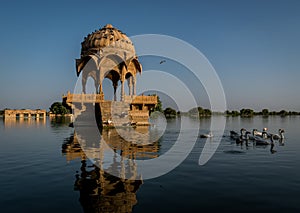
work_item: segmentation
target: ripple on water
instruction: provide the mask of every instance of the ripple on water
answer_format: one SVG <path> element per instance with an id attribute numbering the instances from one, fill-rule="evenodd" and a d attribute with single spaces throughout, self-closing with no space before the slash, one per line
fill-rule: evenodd
<path id="1" fill-rule="evenodd" d="M 246 154 L 246 152 L 237 150 L 226 150 L 228 151 L 223 151 L 224 153 L 229 154 L 234 154 L 232 155 L 239 154 Z"/>

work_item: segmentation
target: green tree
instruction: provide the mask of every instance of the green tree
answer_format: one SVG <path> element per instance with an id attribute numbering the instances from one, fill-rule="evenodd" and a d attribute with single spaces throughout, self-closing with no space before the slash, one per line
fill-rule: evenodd
<path id="1" fill-rule="evenodd" d="M 264 116 L 268 116 L 269 114 L 269 110 L 267 109 L 263 109 L 261 112 L 262 115 Z"/>
<path id="2" fill-rule="evenodd" d="M 234 109 L 231 113 L 232 116 L 237 116 L 241 114 L 237 111 L 235 110 Z"/>
<path id="3" fill-rule="evenodd" d="M 212 115 L 212 111 L 209 109 L 204 109 L 201 107 L 196 107 L 191 109 L 187 112 L 192 116 L 196 116 L 194 115 L 199 116 L 210 116 Z"/>
<path id="4" fill-rule="evenodd" d="M 49 109 L 50 109 L 50 112 L 56 115 L 61 114 L 61 115 L 68 114 L 69 112 L 69 110 L 64 106 L 63 106 L 61 102 L 57 102 L 53 103 Z"/>
<path id="5" fill-rule="evenodd" d="M 198 113 L 200 116 L 204 115 L 204 111 L 205 112 L 203 108 L 201 107 L 197 107 L 198 111 Z"/>
<path id="6" fill-rule="evenodd" d="M 278 112 L 278 115 L 283 116 L 285 116 L 289 113 L 285 110 L 281 110 L 282 111 Z"/>
<path id="7" fill-rule="evenodd" d="M 209 109 L 204 109 L 203 111 L 203 115 L 206 116 L 211 116 L 212 115 L 212 111 Z"/>
<path id="8" fill-rule="evenodd" d="M 160 97 L 155 94 L 152 94 L 148 96 L 157 96 L 157 103 L 155 107 L 151 109 L 150 113 L 156 111 L 163 112 L 162 105 L 162 101 L 161 103 Z"/>
<path id="9" fill-rule="evenodd" d="M 251 109 L 241 109 L 240 111 L 240 115 L 243 116 L 249 117 L 254 115 L 254 111 Z"/>
<path id="10" fill-rule="evenodd" d="M 164 110 L 164 115 L 167 117 L 176 117 L 177 113 L 176 110 L 173 109 L 169 107 Z"/>

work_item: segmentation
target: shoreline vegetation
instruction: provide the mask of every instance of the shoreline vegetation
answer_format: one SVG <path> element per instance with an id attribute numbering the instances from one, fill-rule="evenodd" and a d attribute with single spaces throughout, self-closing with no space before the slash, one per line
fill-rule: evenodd
<path id="1" fill-rule="evenodd" d="M 246 117 L 261 116 L 265 117 L 270 116 L 296 116 L 300 115 L 300 112 L 294 111 L 288 111 L 283 109 L 279 111 L 271 111 L 265 108 L 260 111 L 255 111 L 249 108 L 244 108 L 240 110 L 227 110 L 224 112 L 214 112 L 209 109 L 198 107 L 193 108 L 186 112 L 181 112 L 174 109 L 170 107 L 163 109 L 162 104 L 158 96 L 158 104 L 154 109 L 150 111 L 150 113 L 158 111 L 164 114 L 168 118 L 172 118 L 183 115 L 183 116 L 200 117 L 210 117 L 215 115 L 224 116 L 230 116 L 234 117 L 238 116 L 242 117 Z M 49 109 L 49 112 L 47 112 L 47 116 L 52 117 L 70 117 L 72 114 L 71 109 L 66 107 L 60 102 L 54 102 Z M 9 109 L 7 108 L 0 111 L 0 117 L 4 117 L 4 110 Z"/>
<path id="2" fill-rule="evenodd" d="M 157 105 L 150 113 L 157 111 L 161 112 L 162 113 L 168 118 L 173 118 L 181 115 L 195 117 L 204 118 L 214 116 L 216 115 L 221 116 L 231 116 L 233 117 L 238 116 L 243 117 L 264 116 L 264 117 L 271 116 L 287 116 L 300 115 L 300 112 L 294 111 L 288 111 L 283 109 L 279 111 L 269 111 L 271 110 L 265 108 L 260 111 L 255 111 L 252 109 L 248 108 L 244 108 L 238 111 L 236 110 L 227 110 L 224 112 L 214 112 L 209 109 L 203 108 L 199 106 L 191 109 L 189 111 L 185 112 L 176 111 L 176 110 L 170 107 L 163 109 L 162 105 L 163 106 L 159 96 L 157 96 L 158 98 L 158 103 Z"/>
<path id="3" fill-rule="evenodd" d="M 238 111 L 236 110 L 231 111 L 227 110 L 224 112 L 214 112 L 209 109 L 205 109 L 201 107 L 197 107 L 192 109 L 187 112 L 180 112 L 178 111 L 175 116 L 180 115 L 196 116 L 203 117 L 209 117 L 215 115 L 220 115 L 230 117 L 228 116 L 234 117 L 238 116 L 243 117 L 264 116 L 262 117 L 275 116 L 295 116 L 300 115 L 300 112 L 294 111 L 281 110 L 279 111 L 269 111 L 268 109 L 264 109 L 260 111 L 254 111 L 253 109 L 245 108 L 242 109 Z M 176 112 L 175 110 L 171 108 L 172 109 L 168 109 L 168 111 L 174 111 Z M 165 113 L 165 111 L 164 110 L 164 114 L 168 117 Z M 174 113 L 173 116 L 175 115 Z"/>

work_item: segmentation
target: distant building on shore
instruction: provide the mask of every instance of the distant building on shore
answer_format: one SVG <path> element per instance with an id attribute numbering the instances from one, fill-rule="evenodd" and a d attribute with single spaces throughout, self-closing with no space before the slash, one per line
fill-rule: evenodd
<path id="1" fill-rule="evenodd" d="M 5 109 L 4 112 L 4 117 L 5 119 L 10 118 L 16 119 L 17 118 L 37 118 L 37 119 L 41 118 L 45 119 L 47 114 L 46 110 L 38 109 L 34 110 L 28 109 Z"/>

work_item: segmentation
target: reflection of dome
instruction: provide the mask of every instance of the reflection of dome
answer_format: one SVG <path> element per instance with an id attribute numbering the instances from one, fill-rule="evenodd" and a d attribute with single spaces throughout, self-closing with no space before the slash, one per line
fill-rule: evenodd
<path id="1" fill-rule="evenodd" d="M 129 38 L 122 32 L 119 30 L 115 28 L 110 24 L 106 24 L 102 29 L 98 30 L 97 30 L 91 34 L 89 34 L 85 37 L 83 42 L 81 43 L 82 45 L 81 55 L 87 55 L 88 52 L 94 52 L 99 51 L 103 48 L 110 47 L 115 47 L 120 48 L 124 50 L 128 51 L 132 54 L 130 55 L 135 55 L 135 52 L 133 44 Z"/>
<path id="2" fill-rule="evenodd" d="M 137 203 L 136 193 L 139 188 L 143 182 L 142 180 L 131 180 L 121 179 L 100 170 L 97 166 L 93 165 L 87 165 L 87 163 L 84 159 L 81 163 L 81 174 L 76 173 L 76 180 L 74 186 L 74 190 L 78 190 L 80 193 L 80 202 L 83 208 L 83 212 L 113 212 L 126 213 L 132 212 L 133 208 Z"/>

